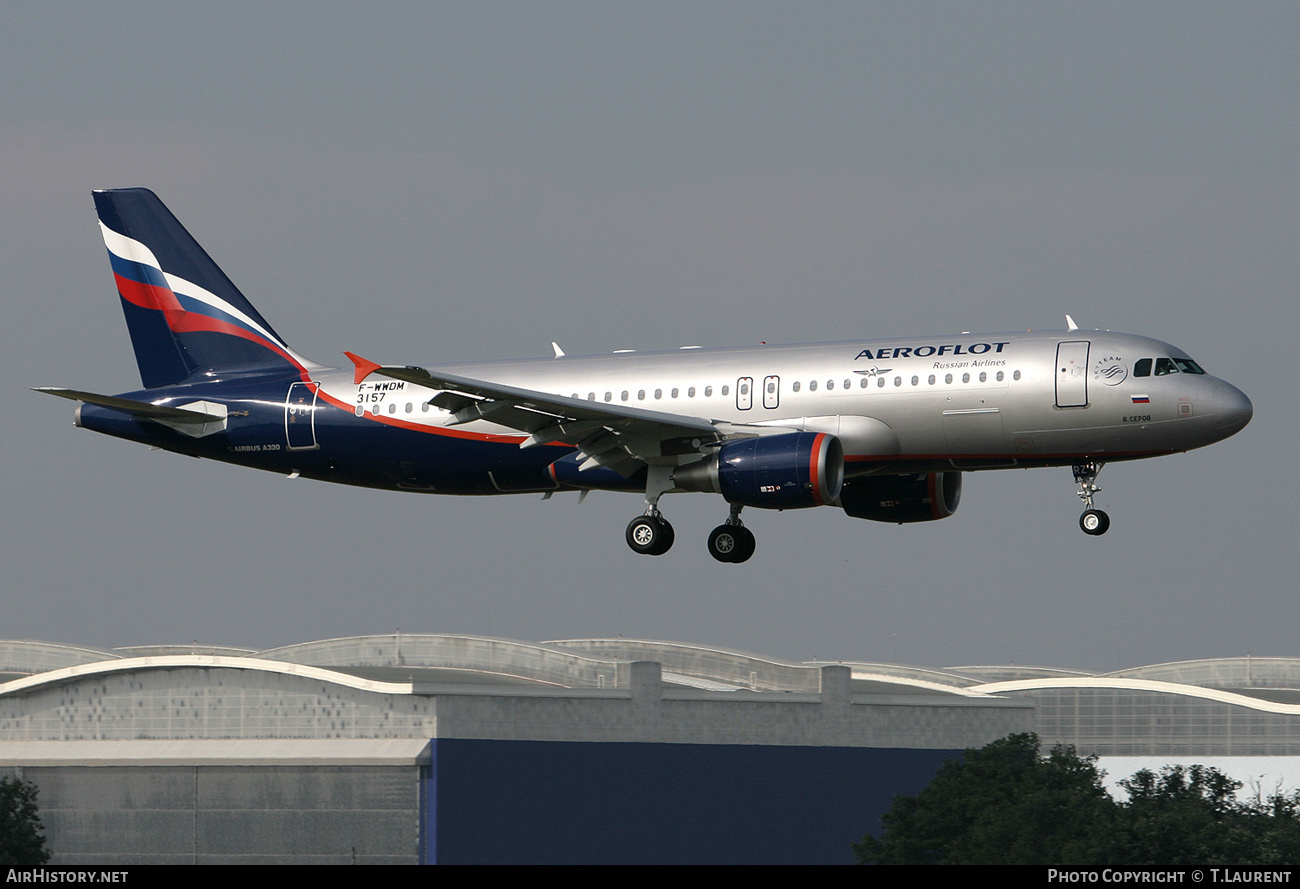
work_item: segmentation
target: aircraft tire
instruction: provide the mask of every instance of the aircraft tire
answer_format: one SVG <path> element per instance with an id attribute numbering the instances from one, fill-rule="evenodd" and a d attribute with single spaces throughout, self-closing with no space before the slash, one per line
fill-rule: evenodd
<path id="1" fill-rule="evenodd" d="M 726 524 L 717 527 L 711 531 L 708 537 L 707 546 L 710 555 L 716 560 L 724 563 L 733 561 L 733 557 L 740 545 L 740 539 L 734 527 Z"/>
<path id="2" fill-rule="evenodd" d="M 754 535 L 745 527 L 724 524 L 713 529 L 708 538 L 708 551 L 713 558 L 721 562 L 730 563 L 739 563 L 748 560 L 753 554 L 755 547 Z"/>
<path id="3" fill-rule="evenodd" d="M 1109 516 L 1104 511 L 1093 509 L 1083 511 L 1079 521 L 1080 527 L 1087 534 L 1094 536 L 1099 536 L 1106 533 L 1110 526 Z"/>
<path id="4" fill-rule="evenodd" d="M 751 558 L 755 551 L 756 547 L 756 541 L 752 532 L 747 528 L 742 526 L 736 529 L 739 533 L 739 545 L 737 549 L 733 554 L 732 563 L 742 563 Z"/>
<path id="5" fill-rule="evenodd" d="M 630 548 L 637 553 L 651 555 L 660 555 L 666 553 L 671 547 L 675 539 L 675 534 L 670 524 L 665 520 L 651 516 L 638 516 L 631 521 L 627 527 L 625 537 Z"/>

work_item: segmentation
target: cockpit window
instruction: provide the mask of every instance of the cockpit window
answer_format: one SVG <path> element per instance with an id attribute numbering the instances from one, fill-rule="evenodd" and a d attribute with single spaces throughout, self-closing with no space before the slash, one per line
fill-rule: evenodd
<path id="1" fill-rule="evenodd" d="M 1173 358 L 1174 362 L 1181 371 L 1185 373 L 1198 374 L 1205 374 L 1205 371 L 1195 362 L 1188 358 Z"/>
<path id="2" fill-rule="evenodd" d="M 1180 372 L 1179 371 L 1172 358 L 1161 358 L 1156 359 L 1154 372 L 1155 376 L 1159 376 L 1172 374 Z"/>
<path id="3" fill-rule="evenodd" d="M 1153 359 L 1149 358 L 1144 358 L 1135 362 L 1134 367 L 1134 377 L 1145 377 L 1150 376 L 1152 367 Z"/>

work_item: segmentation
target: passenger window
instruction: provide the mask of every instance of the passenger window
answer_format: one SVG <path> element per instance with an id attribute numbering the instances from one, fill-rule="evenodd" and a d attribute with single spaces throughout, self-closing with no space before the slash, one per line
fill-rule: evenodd
<path id="1" fill-rule="evenodd" d="M 646 394 L 645 390 L 638 390 L 638 400 L 645 401 Z"/>
<path id="2" fill-rule="evenodd" d="M 692 398 L 695 397 L 695 387 L 689 387 L 687 391 L 687 395 Z"/>
<path id="3" fill-rule="evenodd" d="M 708 397 L 712 396 L 712 386 L 706 386 L 704 392 L 704 397 Z"/>
<path id="4" fill-rule="evenodd" d="M 405 406 L 405 412 L 409 414 L 413 412 L 413 403 L 407 402 Z"/>
<path id="5" fill-rule="evenodd" d="M 899 388 L 902 384 L 902 378 L 897 376 L 894 379 L 894 385 Z"/>
<path id="6" fill-rule="evenodd" d="M 953 375 L 948 373 L 945 377 L 945 383 L 950 385 L 953 381 Z"/>
<path id="7" fill-rule="evenodd" d="M 796 381 L 792 385 L 792 391 L 796 392 L 800 392 L 800 382 Z"/>
<path id="8" fill-rule="evenodd" d="M 1017 369 L 1013 374 L 1013 380 L 1019 381 L 1021 378 L 1021 372 Z"/>
<path id="9" fill-rule="evenodd" d="M 979 376 L 979 382 L 987 382 L 987 372 L 981 372 Z"/>
<path id="10" fill-rule="evenodd" d="M 846 390 L 851 388 L 851 380 L 847 379 L 843 382 L 843 386 Z"/>
<path id="11" fill-rule="evenodd" d="M 1145 358 L 1137 361 L 1134 366 L 1134 377 L 1145 377 L 1150 376 L 1152 367 L 1153 359 L 1149 358 Z"/>
<path id="12" fill-rule="evenodd" d="M 826 383 L 826 390 L 833 390 L 835 387 L 834 381 L 829 379 Z"/>
<path id="13" fill-rule="evenodd" d="M 679 389 L 674 387 L 671 391 L 671 398 L 675 399 L 679 397 Z"/>
<path id="14" fill-rule="evenodd" d="M 596 400 L 596 396 L 594 392 L 589 392 L 588 396 L 587 397 L 589 401 L 594 401 Z"/>
<path id="15" fill-rule="evenodd" d="M 965 372 L 962 376 L 962 383 L 970 383 L 970 374 Z"/>
<path id="16" fill-rule="evenodd" d="M 721 387 L 720 394 L 725 397 L 729 394 L 729 388 L 728 384 Z"/>
<path id="17" fill-rule="evenodd" d="M 882 388 L 886 385 L 886 381 L 884 377 L 879 377 L 877 384 L 878 388 Z"/>
<path id="18" fill-rule="evenodd" d="M 818 387 L 817 380 L 812 380 L 809 384 L 809 391 L 816 391 Z"/>
<path id="19" fill-rule="evenodd" d="M 654 397 L 657 401 L 662 398 L 662 389 L 656 389 L 654 392 Z"/>
<path id="20" fill-rule="evenodd" d="M 928 384 L 933 386 L 936 382 L 936 378 L 934 374 L 928 376 Z"/>
<path id="21" fill-rule="evenodd" d="M 919 383 L 919 377 L 914 375 L 911 379 L 911 385 L 916 387 Z"/>
<path id="22" fill-rule="evenodd" d="M 604 400 L 608 402 L 612 401 L 612 393 L 608 391 L 605 393 Z"/>
<path id="23" fill-rule="evenodd" d="M 621 393 L 621 399 L 624 403 L 629 400 L 629 391 L 624 389 Z"/>
<path id="24" fill-rule="evenodd" d="M 1004 372 L 998 371 L 996 375 L 996 379 L 999 383 L 1004 380 Z"/>

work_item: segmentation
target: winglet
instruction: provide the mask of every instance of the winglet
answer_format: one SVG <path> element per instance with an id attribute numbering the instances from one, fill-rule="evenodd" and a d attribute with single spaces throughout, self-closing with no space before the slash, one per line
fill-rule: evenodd
<path id="1" fill-rule="evenodd" d="M 354 378 L 354 383 L 359 384 L 370 374 L 376 370 L 380 369 L 382 365 L 365 359 L 360 356 L 350 352 L 345 351 L 344 355 L 351 360 L 355 367 Z"/>

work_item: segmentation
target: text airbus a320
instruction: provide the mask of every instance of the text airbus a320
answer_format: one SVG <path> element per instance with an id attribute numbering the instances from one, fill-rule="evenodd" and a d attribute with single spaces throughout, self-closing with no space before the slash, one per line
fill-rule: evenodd
<path id="1" fill-rule="evenodd" d="M 685 491 L 715 493 L 728 504 L 728 516 L 707 537 L 708 552 L 720 562 L 745 562 L 754 552 L 755 538 L 741 520 L 742 509 L 839 508 L 853 518 L 902 523 L 943 519 L 957 510 L 965 472 L 1022 467 L 1071 466 L 1084 507 L 1079 524 L 1090 535 L 1106 533 L 1110 519 L 1093 505 L 1097 474 L 1105 462 L 1148 458 L 1202 447 L 1234 435 L 1250 421 L 1253 407 L 1242 391 L 1208 374 L 1180 348 L 1139 335 L 1077 330 L 943 336 L 570 357 L 555 347 L 555 358 L 427 367 L 384 366 L 347 353 L 354 367 L 340 371 L 311 363 L 289 347 L 151 191 L 137 188 L 95 191 L 94 199 L 144 388 L 114 396 L 50 387 L 38 390 L 78 401 L 76 425 L 167 450 L 306 478 L 394 490 L 465 495 L 604 490 L 643 493 L 646 506 L 627 526 L 626 542 L 637 553 L 663 555 L 676 536 L 659 508 L 663 494 Z"/>

